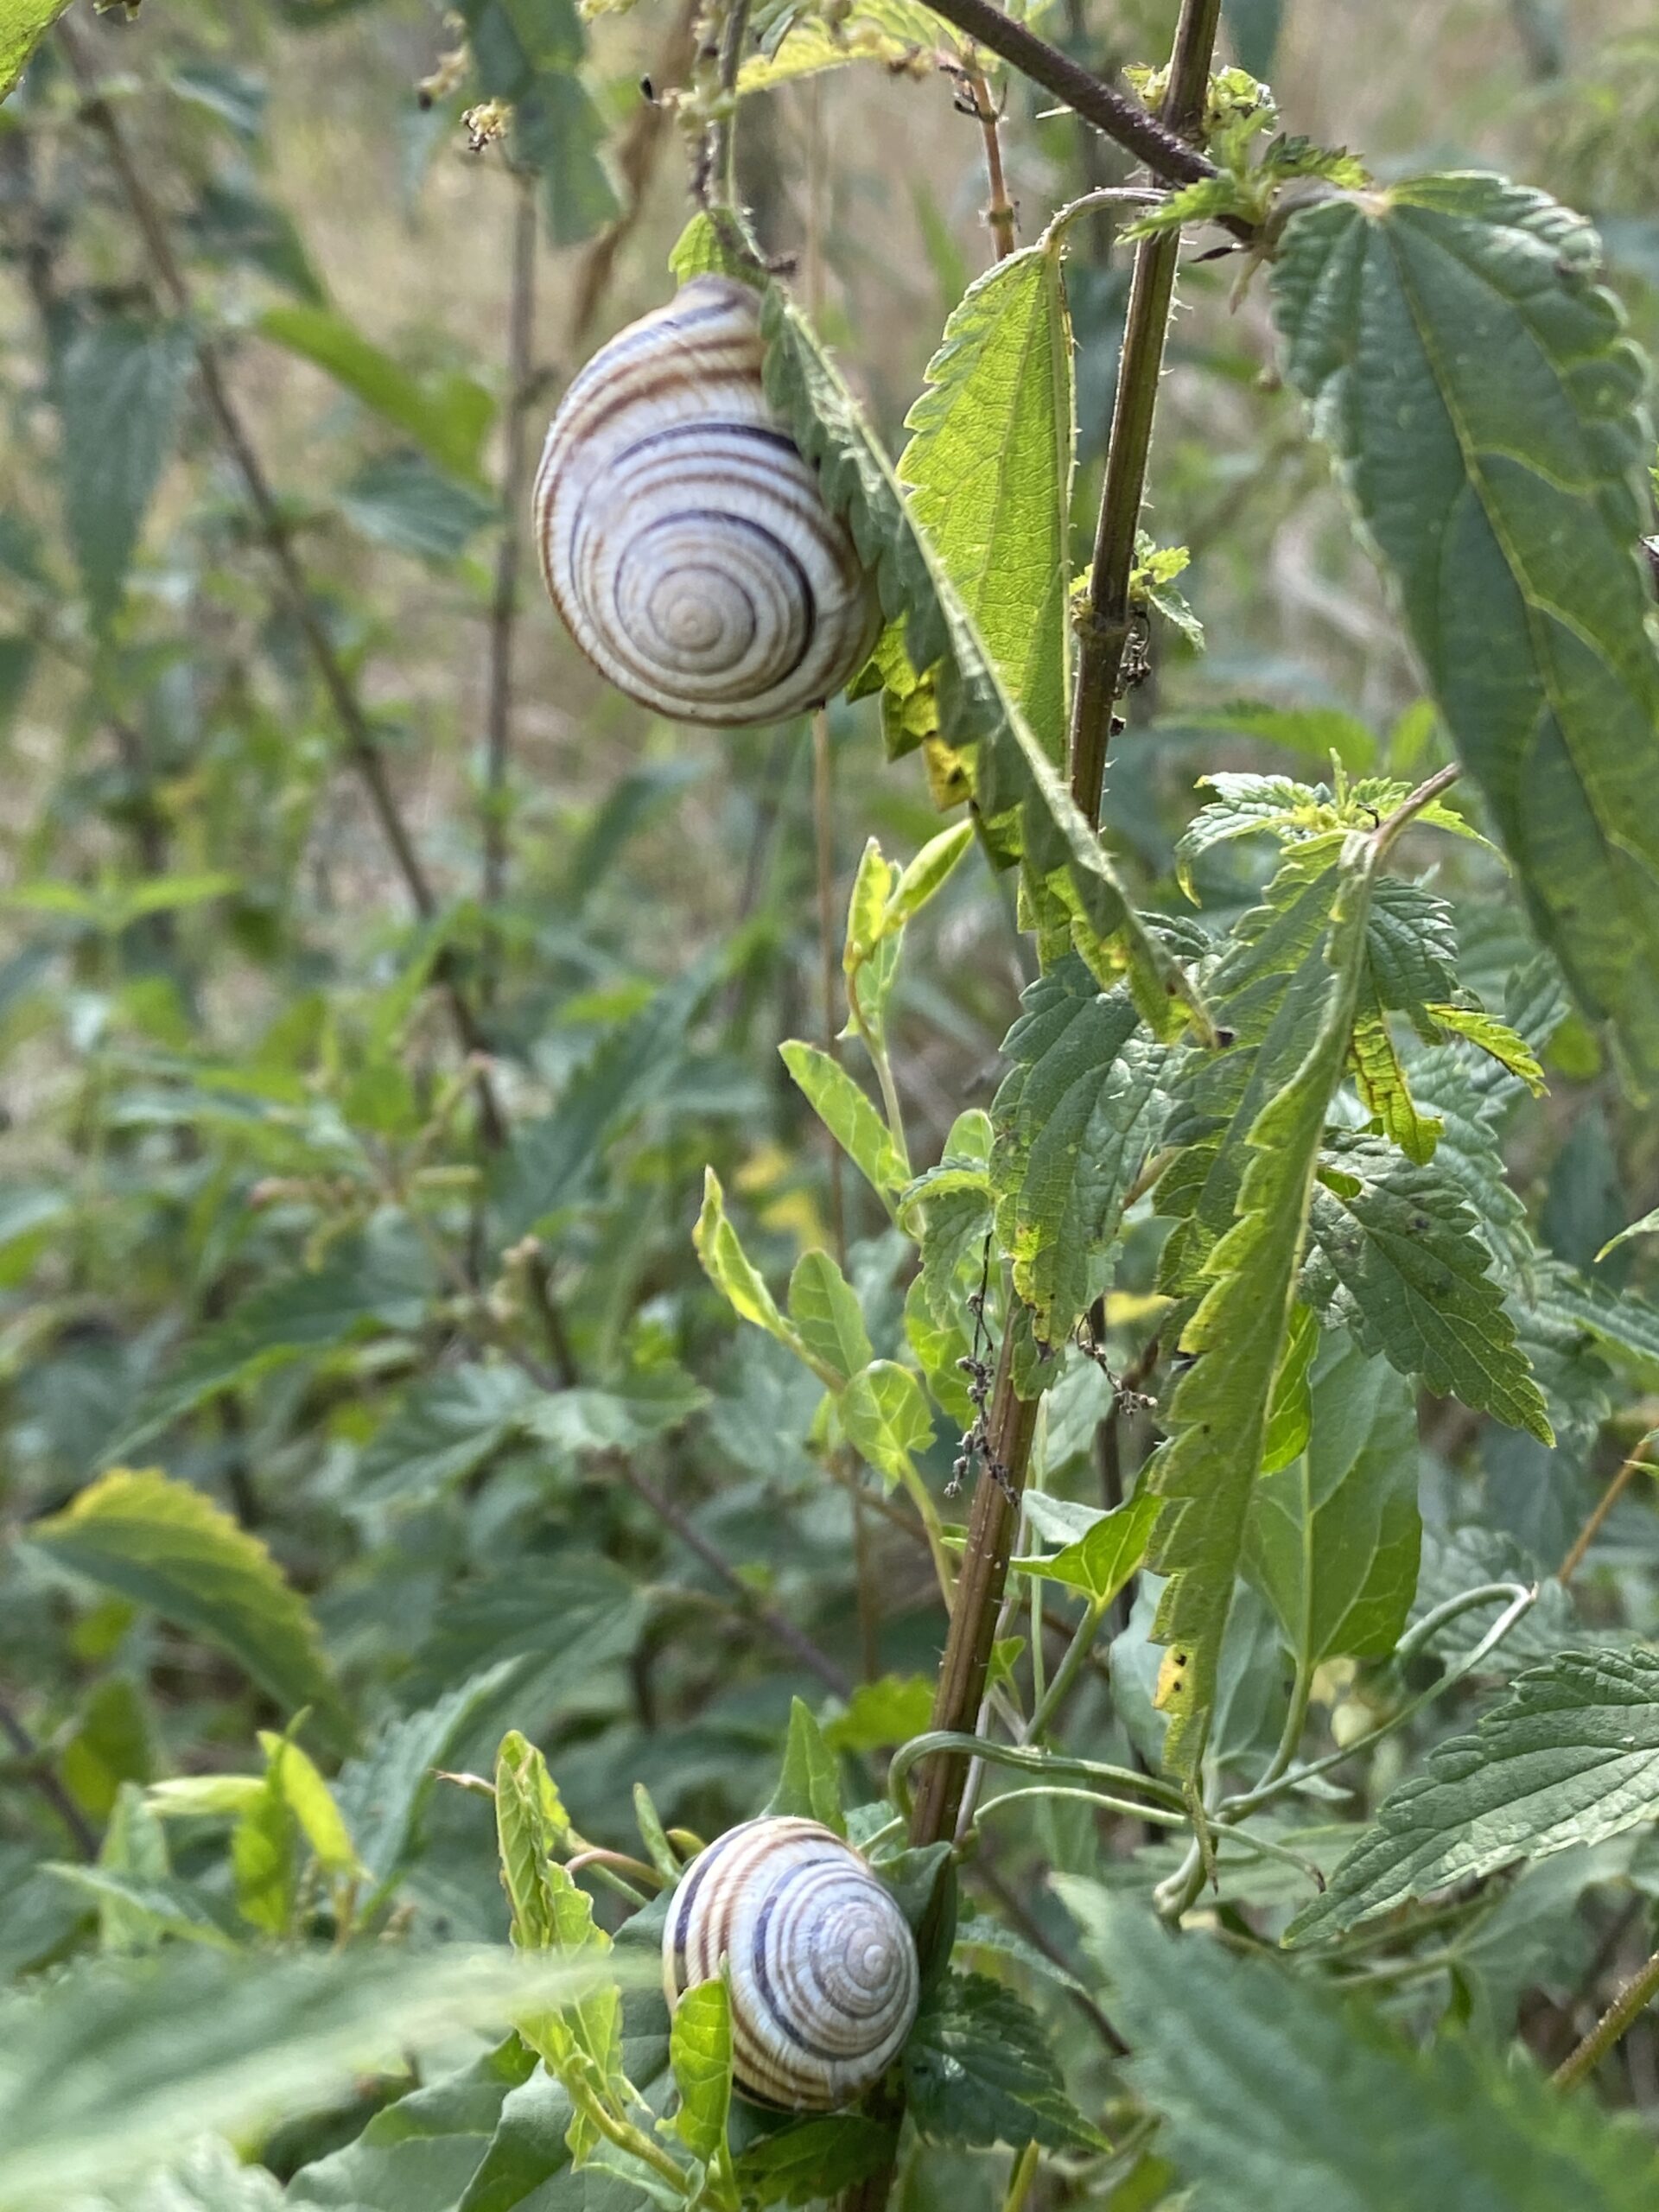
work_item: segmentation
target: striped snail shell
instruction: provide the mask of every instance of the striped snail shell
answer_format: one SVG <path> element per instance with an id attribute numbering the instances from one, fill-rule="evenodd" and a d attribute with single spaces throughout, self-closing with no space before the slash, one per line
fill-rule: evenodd
<path id="1" fill-rule="evenodd" d="M 779 721 L 823 703 L 868 656 L 880 625 L 879 601 L 845 525 L 825 506 L 817 480 L 763 392 L 760 299 L 751 287 L 705 275 L 607 344 L 573 380 L 550 425 L 535 484 L 534 525 L 547 590 L 579 647 L 629 697 L 675 719 L 724 727 Z"/>
<path id="2" fill-rule="evenodd" d="M 728 1960 L 735 2082 L 750 2097 L 792 2110 L 827 2111 L 858 2100 L 879 2079 L 901 2048 L 917 2012 L 919 1975 L 915 1942 L 898 1904 L 860 1853 L 817 1821 L 796 1817 L 762 1817 L 737 1827 L 705 1849 L 688 1867 L 672 1899 L 664 1936 L 664 1986 L 671 2010 L 684 1990 L 715 1977 Z"/>

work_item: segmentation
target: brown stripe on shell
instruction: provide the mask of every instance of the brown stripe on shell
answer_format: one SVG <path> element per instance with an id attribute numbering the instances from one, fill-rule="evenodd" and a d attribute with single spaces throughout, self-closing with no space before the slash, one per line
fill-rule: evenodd
<path id="1" fill-rule="evenodd" d="M 783 720 L 820 703 L 844 684 L 867 656 L 880 626 L 879 603 L 845 526 L 824 505 L 817 479 L 764 395 L 758 296 L 728 280 L 706 276 L 609 343 L 573 381 L 550 428 L 532 495 L 537 540 L 547 589 L 582 650 L 618 688 L 667 715 L 721 726 Z M 648 568 L 661 552 L 666 564 L 658 578 Z"/>
<path id="2" fill-rule="evenodd" d="M 742 1825 L 715 1842 L 687 1870 L 671 1903 L 664 1936 L 664 1980 L 671 2005 L 684 1989 L 718 1974 L 724 1958 L 731 1987 L 734 2075 L 747 2094 L 792 2109 L 826 2110 L 856 2100 L 893 2061 L 910 2028 L 917 2002 L 918 1969 L 913 1942 L 895 1903 L 859 1853 L 818 1823 L 791 1817 L 767 1817 Z"/>

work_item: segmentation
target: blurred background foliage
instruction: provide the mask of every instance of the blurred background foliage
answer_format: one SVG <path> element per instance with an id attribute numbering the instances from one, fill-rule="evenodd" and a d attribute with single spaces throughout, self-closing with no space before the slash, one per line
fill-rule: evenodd
<path id="1" fill-rule="evenodd" d="M 563 5 L 474 0 L 457 22 L 418 0 L 154 0 L 76 22 L 138 188 L 51 39 L 0 114 L 0 1970 L 21 1974 L 89 1942 L 103 1906 L 41 1864 L 104 1850 L 146 1784 L 256 1764 L 255 1732 L 292 1721 L 325 1765 L 343 1751 L 355 1850 L 411 1928 L 496 1936 L 501 1911 L 486 1806 L 419 1777 L 481 1763 L 509 1720 L 541 1743 L 585 1832 L 624 1836 L 637 1780 L 672 1818 L 709 1834 L 765 1796 L 794 1690 L 829 1705 L 851 1759 L 920 1727 L 944 1623 L 926 1551 L 902 1498 L 817 1442 L 813 1378 L 753 1332 L 741 1344 L 691 1247 L 706 1161 L 769 1280 L 840 1233 L 876 1351 L 902 1344 L 905 1246 L 861 1181 L 839 1176 L 775 1046 L 825 1033 L 811 737 L 805 725 L 728 737 L 652 722 L 580 664 L 543 601 L 525 533 L 528 472 L 558 390 L 599 340 L 667 293 L 666 254 L 688 212 L 683 149 L 646 90 L 684 79 L 690 29 L 677 0 L 582 22 Z M 1154 533 L 1192 554 L 1182 582 L 1211 649 L 1165 626 L 1109 771 L 1108 837 L 1144 901 L 1181 909 L 1173 853 L 1205 771 L 1373 766 L 1414 779 L 1447 758 L 1378 586 L 1272 360 L 1265 301 L 1225 262 L 1186 270 L 1154 456 Z M 1659 342 L 1659 46 L 1646 0 L 1236 0 L 1228 35 L 1297 131 L 1362 149 L 1376 174 L 1488 164 L 1541 186 L 1597 219 L 1637 335 Z M 989 258 L 981 134 L 925 56 L 801 79 L 745 110 L 743 188 L 894 450 L 946 312 Z M 931 1164 L 963 1109 L 988 1104 L 1028 964 L 1007 884 L 971 855 L 912 929 L 887 1025 L 914 1165 Z M 1451 1527 L 1471 1512 L 1535 1569 L 1558 1565 L 1608 1474 L 1655 1418 L 1643 1376 L 1617 1397 L 1591 1389 L 1555 1452 L 1440 1404 L 1424 1406 L 1426 1512 Z M 1550 1049 L 1550 1091 L 1508 1125 L 1514 1184 L 1551 1249 L 1577 1266 L 1659 1198 L 1659 1140 L 1573 1017 Z M 301 1614 L 251 1550 L 216 1607 L 168 1601 L 167 1559 L 111 1574 L 88 1519 L 31 1533 L 111 1466 L 159 1467 L 270 1551 Z M 918 763 L 886 764 L 874 703 L 832 709 L 827 804 L 837 926 L 866 836 L 906 859 L 939 827 Z M 1078 351 L 1077 558 L 1085 559 L 1128 269 L 1108 232 L 1078 226 L 1067 277 Z M 1003 136 L 1023 237 L 1062 200 L 1122 174 L 1114 151 L 1014 84 Z M 1437 874 L 1489 1005 L 1532 950 L 1490 861 L 1459 849 Z M 1589 1615 L 1653 1627 L 1659 1522 L 1637 1487 L 1608 1521 L 1584 1586 Z M 1067 0 L 1045 28 L 1103 68 L 1166 53 L 1172 0 Z M 1081 1360 L 1048 1411 L 1046 1487 L 1098 1503 L 1103 1384 Z M 1051 1807 L 1003 1828 L 1001 1874 L 1094 1864 L 1094 1827 Z M 1233 1740 L 1274 1734 L 1277 1656 L 1265 1624 L 1234 1688 Z M 228 1885 L 215 1830 L 182 1820 L 151 1872 Z M 1157 1236 L 1132 1230 L 1110 1318 L 1132 1356 Z M 1208 918 L 1249 903 L 1260 858 L 1223 850 L 1198 864 Z M 1122 1705 L 1147 1648 L 1142 1606 L 1111 1658 Z M 830 1675 L 781 1645 L 757 1606 L 805 1631 Z M 1572 1935 L 1567 1988 L 1623 1906 Z M 937 1494 L 957 1447 L 942 1422 L 921 1463 Z M 1457 2001 L 1516 2012 L 1516 1978 Z M 1113 1444 L 1133 1467 L 1153 1433 L 1141 1415 Z M 326 1911 L 323 1880 L 265 1924 Z M 1604 1271 L 1637 1282 L 1653 1262 L 1629 1246 Z M 257 454 L 263 509 L 226 423 Z M 1322 1702 L 1365 1697 L 1351 1668 Z M 178 279 L 158 277 L 145 209 Z M 1630 2044 L 1659 2088 L 1655 2038 Z"/>

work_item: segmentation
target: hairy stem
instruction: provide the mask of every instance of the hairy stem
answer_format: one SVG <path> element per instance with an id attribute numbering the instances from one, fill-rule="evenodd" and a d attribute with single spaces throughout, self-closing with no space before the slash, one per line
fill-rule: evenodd
<path id="1" fill-rule="evenodd" d="M 1119 369 L 1088 601 L 1081 630 L 1069 750 L 1071 793 L 1090 823 L 1098 825 L 1105 765 L 1134 618 L 1131 589 L 1153 429 L 1181 240 L 1179 228 L 1144 238 L 1136 251 Z M 1201 124 L 1219 21 L 1220 0 L 1184 0 L 1161 120 L 1173 134 L 1190 135 Z"/>
<path id="2" fill-rule="evenodd" d="M 1005 259 L 1015 250 L 1015 210 L 1007 189 L 1002 160 L 1000 115 L 982 68 L 974 66 L 964 68 L 963 79 L 981 129 L 988 170 L 989 193 L 985 219 L 993 235 L 996 259 Z"/>

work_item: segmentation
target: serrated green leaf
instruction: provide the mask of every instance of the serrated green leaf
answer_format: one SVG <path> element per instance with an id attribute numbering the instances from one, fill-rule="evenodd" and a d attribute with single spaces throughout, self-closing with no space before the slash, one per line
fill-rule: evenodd
<path id="1" fill-rule="evenodd" d="M 1382 191 L 1334 196 L 1292 215 L 1273 270 L 1274 298 L 1291 382 L 1308 398 L 1370 540 L 1398 582 L 1408 627 L 1446 727 L 1483 788 L 1537 921 L 1588 1009 L 1613 1021 L 1638 1080 L 1659 1077 L 1659 837 L 1649 798 L 1659 767 L 1659 660 L 1647 627 L 1653 600 L 1637 559 L 1645 505 L 1639 476 L 1654 442 L 1643 406 L 1643 371 L 1612 297 L 1595 283 L 1599 247 L 1588 225 L 1544 197 L 1491 175 L 1471 174 L 1413 180 Z"/>
<path id="2" fill-rule="evenodd" d="M 893 2129 L 856 2113 L 803 2120 L 749 2144 L 735 2162 L 736 2177 L 745 2199 L 763 2207 L 778 2204 L 799 2207 L 829 2198 L 881 2171 L 891 2160 L 897 2142 Z"/>
<path id="3" fill-rule="evenodd" d="M 1310 1309 L 1299 1300 L 1293 1309 L 1287 1340 L 1274 1381 L 1262 1446 L 1262 1473 L 1271 1474 L 1289 1465 L 1305 1450 L 1312 1423 L 1311 1369 L 1321 1341 L 1318 1320 Z"/>
<path id="4" fill-rule="evenodd" d="M 1329 1345 L 1312 1380 L 1312 1420 L 1306 1447 L 1293 1464 L 1259 1480 L 1250 1511 L 1244 1554 L 1245 1568 L 1273 1607 L 1300 1668 L 1309 1670 L 1332 1656 L 1378 1658 L 1391 1653 L 1408 1618 L 1417 1579 L 1421 1535 L 1417 1503 L 1419 1455 L 1414 1396 L 1409 1386 L 1380 1359 L 1369 1358 L 1349 1341 Z"/>
<path id="5" fill-rule="evenodd" d="M 1380 1123 L 1382 1134 L 1414 1163 L 1425 1166 L 1433 1157 L 1442 1129 L 1438 1117 L 1423 1110 L 1414 1100 L 1384 1014 L 1372 1011 L 1361 1013 L 1356 1020 L 1351 1046 L 1353 1075 L 1362 1103 Z"/>
<path id="6" fill-rule="evenodd" d="M 146 512 L 172 451 L 181 401 L 195 357 L 191 333 L 182 325 L 121 316 L 96 321 L 78 332 L 65 349 L 58 378 L 64 446 L 62 485 L 68 534 L 94 620 L 106 626 L 117 611 Z"/>
<path id="7" fill-rule="evenodd" d="M 1352 2002 L 1259 1959 L 1234 1960 L 1202 1936 L 1171 1939 L 1139 1907 L 1109 1898 L 1097 1886 L 1061 1876 L 1062 1893 L 1090 1929 L 1090 1946 L 1109 1977 L 1115 2020 L 1133 2044 L 1132 2078 L 1161 2120 L 1160 2148 L 1212 2212 L 1642 2212 L 1659 2186 L 1659 2168 L 1649 2144 L 1586 2101 L 1554 2095 L 1529 2068 L 1504 2068 L 1481 2058 L 1454 2032 L 1418 2051 Z"/>
<path id="8" fill-rule="evenodd" d="M 306 2165 L 292 2178 L 285 2201 L 289 2206 L 350 2208 L 350 2212 L 451 2212 L 489 2145 L 506 2100 L 538 2067 L 536 2056 L 515 2032 L 463 2069 L 439 2075 L 375 2113 L 355 2141 Z"/>
<path id="9" fill-rule="evenodd" d="M 1659 1653 L 1637 1650 L 1563 1653 L 1516 1678 L 1504 1701 L 1483 1716 L 1474 1733 L 1440 1744 L 1429 1753 L 1426 1771 L 1411 1776 L 1386 1798 L 1374 1824 L 1334 1872 L 1325 1893 L 1299 1916 L 1287 1933 L 1292 1942 L 1329 1936 L 1413 1897 L 1485 1875 L 1522 1857 L 1531 1860 L 1618 1834 L 1659 1813 Z"/>
<path id="10" fill-rule="evenodd" d="M 758 289 L 764 286 L 764 274 L 748 257 L 734 251 L 725 232 L 701 209 L 690 219 L 667 257 L 670 271 L 683 286 L 701 275 L 715 274 L 745 283 Z"/>
<path id="11" fill-rule="evenodd" d="M 673 2009 L 671 2035 L 671 2061 L 681 2101 L 674 2123 L 676 2132 L 696 2158 L 707 2164 L 726 2151 L 727 2126 L 732 2094 L 733 2048 L 729 1998 L 725 1980 L 715 1978 L 683 1992 Z"/>
<path id="12" fill-rule="evenodd" d="M 1630 1223 L 1605 1243 L 1594 1255 L 1599 1264 L 1610 1253 L 1628 1241 L 1636 1237 L 1659 1232 L 1659 1208 L 1656 1208 Z"/>
<path id="13" fill-rule="evenodd" d="M 874 1361 L 848 1382 L 838 1400 L 837 1409 L 844 1434 L 860 1455 L 890 1483 L 912 1479 L 915 1473 L 911 1454 L 926 1450 L 932 1441 L 933 1424 L 925 1395 L 914 1375 L 889 1360 Z"/>
<path id="14" fill-rule="evenodd" d="M 1443 1002 L 1429 1002 L 1426 1009 L 1440 1027 L 1469 1041 L 1497 1062 L 1535 1096 L 1543 1095 L 1548 1088 L 1541 1066 L 1529 1043 L 1507 1023 L 1479 1008 Z"/>
<path id="15" fill-rule="evenodd" d="M 1268 1069 L 1285 1070 L 1241 1135 L 1244 1154 L 1234 1222 L 1210 1252 L 1203 1271 L 1209 1287 L 1182 1334 L 1182 1348 L 1198 1355 L 1181 1376 L 1166 1413 L 1171 1439 L 1154 1463 L 1147 1479 L 1165 1504 L 1152 1545 L 1151 1565 L 1170 1577 L 1160 1603 L 1154 1637 L 1168 1647 L 1156 1701 L 1172 1717 L 1164 1758 L 1178 1775 L 1197 1774 L 1216 1699 L 1221 1652 L 1277 1374 L 1288 1335 L 1326 1112 L 1343 1075 L 1358 989 L 1378 848 L 1372 839 L 1353 838 L 1337 865 L 1334 893 L 1318 910 L 1331 921 L 1315 931 L 1312 959 L 1303 954 L 1292 992 L 1282 993 L 1246 1089 Z M 1306 921 L 1291 936 L 1300 943 Z"/>
<path id="16" fill-rule="evenodd" d="M 309 1610 L 284 1579 L 263 1542 L 242 1529 L 200 1491 L 157 1471 L 116 1469 L 85 1490 L 65 1512 L 31 1526 L 29 1538 L 56 1562 L 159 1612 L 162 1618 L 226 1650 L 274 1700 L 289 1710 L 314 1705 L 338 1742 L 351 1732 Z"/>
<path id="17" fill-rule="evenodd" d="M 1054 2147 L 1103 2147 L 1103 2140 L 1067 2099 L 1058 2064 L 1039 2020 L 1012 1991 L 983 1975 L 952 1972 L 944 1975 L 924 2001 L 902 2058 L 911 2116 L 925 2137 L 938 2142 L 982 2146 L 1001 2142 L 1017 2146 L 1033 2139 Z"/>
<path id="18" fill-rule="evenodd" d="M 416 1384 L 365 1448 L 357 1464 L 354 1488 L 359 1496 L 424 1500 L 471 1475 L 515 1433 L 521 1413 L 536 1395 L 534 1386 L 515 1367 L 468 1362 Z"/>
<path id="19" fill-rule="evenodd" d="M 769 1813 L 816 1820 L 843 1837 L 847 1832 L 836 1760 L 810 1709 L 798 1697 L 792 1699 L 783 1764 L 778 1786 L 766 1808 Z"/>
<path id="20" fill-rule="evenodd" d="M 911 506 L 1007 690 L 1048 758 L 1062 759 L 1068 718 L 1067 595 L 1071 483 L 1075 439 L 1071 340 L 1058 238 L 1007 256 L 975 282 L 946 321 L 941 344 L 927 367 L 924 390 L 905 419 L 912 435 L 895 471 L 911 493 Z"/>
<path id="21" fill-rule="evenodd" d="M 953 747 L 976 746 L 976 776 L 981 808 L 991 819 L 1020 813 L 1021 854 L 1031 881 L 1042 893 L 1059 899 L 1085 930 L 1082 949 L 1109 966 L 1099 948 L 1121 935 L 1141 1008 L 1162 1034 L 1180 1019 L 1178 1001 L 1192 1001 L 1190 984 L 1133 912 L 1103 849 L 1007 690 L 931 543 L 917 526 L 895 475 L 842 379 L 800 314 L 773 287 L 763 309 L 766 390 L 791 426 L 799 448 L 816 465 L 830 508 L 847 519 L 864 561 L 875 570 L 884 613 L 890 621 L 904 616 L 911 665 L 934 677 L 943 733 Z"/>
<path id="22" fill-rule="evenodd" d="M 790 1074 L 837 1142 L 877 1192 L 888 1200 L 909 1182 L 910 1171 L 887 1125 L 863 1090 L 839 1062 L 820 1048 L 798 1040 L 786 1040 L 779 1049 Z"/>
<path id="23" fill-rule="evenodd" d="M 1440 1395 L 1452 1395 L 1548 1443 L 1554 1442 L 1545 1404 L 1503 1306 L 1502 1287 L 1489 1274 L 1491 1259 L 1459 1185 L 1434 1166 L 1415 1166 L 1373 1141 L 1357 1140 L 1327 1153 L 1328 1176 L 1313 1192 L 1304 1294 L 1329 1325 L 1345 1319 L 1367 1350 L 1381 1351 L 1403 1374 L 1420 1376 Z"/>
<path id="24" fill-rule="evenodd" d="M 592 1970 L 543 1961 L 531 1971 L 506 1953 L 450 1943 L 416 1952 L 371 1946 L 331 1955 L 253 1960 L 202 1945 L 175 1946 L 153 1960 L 80 1961 L 51 1980 L 0 1995 L 0 2204 L 6 2212 L 49 2212 L 89 2188 L 111 2185 L 154 2165 L 204 2132 L 252 2132 L 279 2114 L 321 2106 L 364 2069 L 401 2067 L 410 2047 L 470 2028 L 496 2024 L 519 2005 L 563 2000 L 590 1979 Z"/>
<path id="25" fill-rule="evenodd" d="M 1128 991 L 1102 992 L 1081 959 L 1068 957 L 1027 988 L 1002 1051 L 1014 1065 L 998 1090 L 992 1113 L 996 1141 L 990 1164 L 999 1241 L 1012 1260 L 1015 1288 L 1033 1310 L 1034 1332 L 1043 1343 L 1063 1343 L 1110 1279 L 1110 1250 L 1128 1193 L 1155 1141 L 1165 1105 L 1160 1085 L 1166 1054 L 1139 1033 L 1141 1020 Z"/>
<path id="26" fill-rule="evenodd" d="M 973 1427 L 977 1412 L 969 1391 L 967 1373 L 960 1363 L 972 1356 L 968 1335 L 954 1320 L 940 1324 L 930 1303 L 925 1275 L 918 1274 L 906 1291 L 905 1305 L 905 1336 L 921 1369 L 928 1390 L 946 1416 L 965 1430 Z"/>
<path id="27" fill-rule="evenodd" d="M 570 1824 L 542 1753 L 516 1730 L 508 1732 L 498 1751 L 494 1777 L 496 1822 L 502 1878 L 512 1913 L 513 1942 L 521 1949 L 537 1950 L 559 1947 L 560 1909 L 555 1892 L 554 1854 L 563 1847 Z"/>

